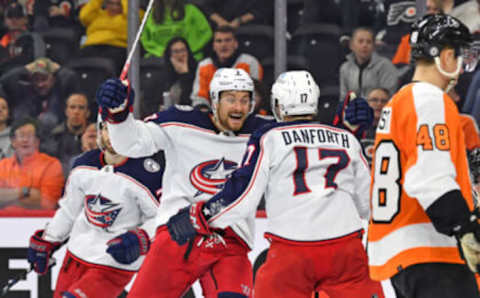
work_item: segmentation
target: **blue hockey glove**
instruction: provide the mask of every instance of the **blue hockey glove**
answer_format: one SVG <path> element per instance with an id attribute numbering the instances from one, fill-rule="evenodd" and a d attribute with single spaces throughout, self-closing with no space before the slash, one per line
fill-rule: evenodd
<path id="1" fill-rule="evenodd" d="M 369 106 L 367 101 L 363 98 L 358 97 L 349 102 L 345 110 L 345 114 L 344 121 L 350 125 L 371 126 L 373 121 L 373 109 Z"/>
<path id="2" fill-rule="evenodd" d="M 182 209 L 175 215 L 171 217 L 167 223 L 168 230 L 172 239 L 180 245 L 184 245 L 187 241 L 194 238 L 198 234 L 207 235 L 211 234 L 206 218 L 202 211 L 205 202 L 199 202 L 187 207 Z"/>
<path id="3" fill-rule="evenodd" d="M 46 274 L 49 268 L 51 255 L 53 254 L 53 251 L 60 247 L 62 243 L 60 242 L 50 242 L 41 238 L 45 230 L 37 230 L 31 237 L 27 254 L 27 258 L 28 262 L 32 265 L 35 272 L 42 275 Z"/>
<path id="4" fill-rule="evenodd" d="M 96 93 L 96 98 L 103 120 L 113 123 L 118 123 L 124 121 L 132 110 L 135 96 L 134 90 L 129 87 L 129 84 L 125 85 L 121 80 L 112 77 L 101 84 Z"/>
<path id="5" fill-rule="evenodd" d="M 346 97 L 343 104 L 338 107 L 334 121 L 334 125 L 338 127 L 344 128 L 350 130 L 358 139 L 362 139 L 366 130 L 372 125 L 373 121 L 373 110 L 365 99 L 357 97 L 354 92 L 349 92 Z"/>
<path id="6" fill-rule="evenodd" d="M 130 264 L 137 260 L 141 255 L 146 255 L 150 247 L 150 240 L 148 234 L 142 229 L 135 229 L 122 234 L 111 240 L 107 242 L 108 247 L 106 251 L 108 253 L 118 262 L 122 264 Z"/>

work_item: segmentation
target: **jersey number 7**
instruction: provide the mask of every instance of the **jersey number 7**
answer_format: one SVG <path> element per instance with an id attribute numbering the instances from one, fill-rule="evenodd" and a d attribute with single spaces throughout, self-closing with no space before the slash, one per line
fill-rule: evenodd
<path id="1" fill-rule="evenodd" d="M 331 187 L 335 189 L 339 186 L 334 181 L 337 174 L 349 164 L 350 158 L 345 150 L 341 149 L 340 150 L 319 148 L 318 151 L 319 160 L 327 158 L 334 158 L 338 159 L 335 163 L 331 163 L 327 168 L 324 175 L 325 179 L 325 188 Z M 309 167 L 308 160 L 308 147 L 294 147 L 294 149 L 296 160 L 296 168 L 293 174 L 294 191 L 293 195 L 295 196 L 311 192 L 311 191 L 306 182 L 305 175 Z"/>

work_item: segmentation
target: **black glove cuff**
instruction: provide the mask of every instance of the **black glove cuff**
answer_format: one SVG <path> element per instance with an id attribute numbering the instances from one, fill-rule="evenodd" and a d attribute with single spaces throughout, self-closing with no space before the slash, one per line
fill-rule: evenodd
<path id="1" fill-rule="evenodd" d="M 119 112 L 113 113 L 112 113 L 106 109 L 106 112 L 102 113 L 102 117 L 104 121 L 115 124 L 120 123 L 126 120 L 130 112 L 131 114 L 132 110 L 132 106 L 128 106 L 123 110 Z"/>
<path id="2" fill-rule="evenodd" d="M 460 237 L 464 234 L 475 230 L 477 225 L 476 218 L 469 209 L 464 198 L 459 190 L 454 190 L 446 193 L 439 198 L 430 206 L 425 210 L 435 228 L 440 233 L 450 236 L 454 235 Z"/>

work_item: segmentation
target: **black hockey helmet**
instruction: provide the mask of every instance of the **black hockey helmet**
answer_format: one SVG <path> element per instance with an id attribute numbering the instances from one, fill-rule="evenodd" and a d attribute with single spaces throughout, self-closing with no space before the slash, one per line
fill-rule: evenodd
<path id="1" fill-rule="evenodd" d="M 457 56 L 461 54 L 460 49 L 469 46 L 472 41 L 472 38 L 468 28 L 460 21 L 452 16 L 441 13 L 437 14 L 429 14 L 418 20 L 412 25 L 412 29 L 410 37 L 411 53 L 413 59 L 425 58 L 432 59 L 438 56 L 444 47 L 449 46 L 455 49 Z"/>

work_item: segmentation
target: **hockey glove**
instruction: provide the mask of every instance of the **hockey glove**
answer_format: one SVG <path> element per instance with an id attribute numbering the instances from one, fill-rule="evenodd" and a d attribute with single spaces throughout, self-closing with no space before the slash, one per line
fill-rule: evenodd
<path id="1" fill-rule="evenodd" d="M 170 218 L 167 224 L 168 230 L 172 239 L 180 245 L 184 245 L 187 241 L 194 238 L 198 234 L 204 235 L 208 235 L 211 233 L 206 219 L 202 209 L 205 203 L 206 202 L 199 202 L 187 207 L 182 209 L 175 215 Z"/>
<path id="2" fill-rule="evenodd" d="M 463 256 L 468 266 L 472 272 L 476 273 L 480 272 L 480 231 L 477 227 L 477 231 L 467 233 L 463 235 L 460 239 L 460 245 L 462 250 Z"/>
<path id="3" fill-rule="evenodd" d="M 60 247 L 62 243 L 60 242 L 49 242 L 42 238 L 44 230 L 37 230 L 31 237 L 27 254 L 27 258 L 28 262 L 32 265 L 35 272 L 42 275 L 46 274 L 49 268 L 51 255 L 53 254 L 53 251 Z"/>
<path id="4" fill-rule="evenodd" d="M 135 96 L 134 90 L 130 88 L 128 83 L 124 84 L 121 80 L 112 77 L 101 84 L 96 93 L 96 98 L 103 120 L 113 123 L 118 123 L 124 121 L 132 110 Z"/>
<path id="5" fill-rule="evenodd" d="M 130 264 L 137 260 L 141 255 L 146 255 L 150 247 L 150 240 L 148 235 L 145 230 L 141 229 L 135 229 L 122 234 L 111 240 L 107 242 L 108 247 L 106 251 L 108 253 L 118 262 L 122 264 Z"/>
<path id="6" fill-rule="evenodd" d="M 339 105 L 336 116 L 334 121 L 334 125 L 345 128 L 351 131 L 359 139 L 363 138 L 365 131 L 372 125 L 373 121 L 373 109 L 369 106 L 367 101 L 363 98 L 357 97 L 354 92 L 349 92 L 346 97 L 343 105 Z"/>

